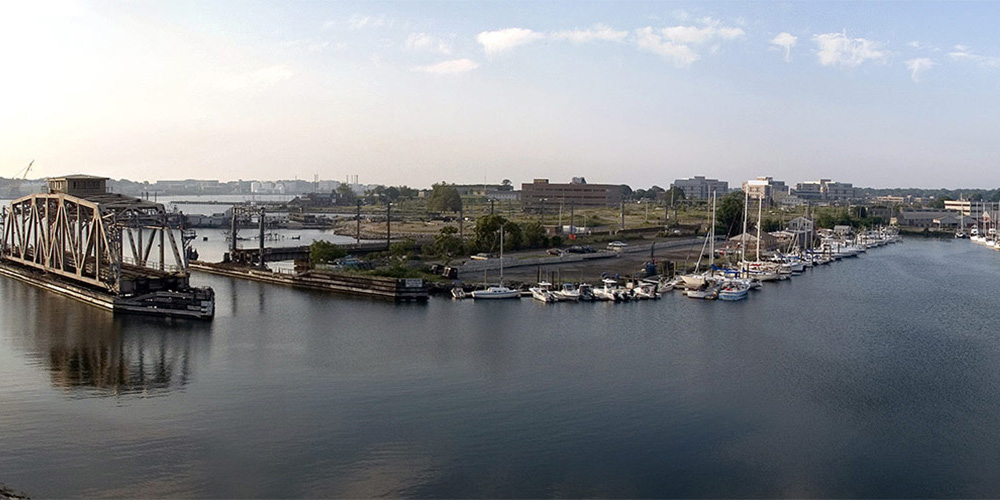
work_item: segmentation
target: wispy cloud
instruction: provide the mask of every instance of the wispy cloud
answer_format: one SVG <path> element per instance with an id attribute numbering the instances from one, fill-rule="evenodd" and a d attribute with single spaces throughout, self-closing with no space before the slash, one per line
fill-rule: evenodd
<path id="1" fill-rule="evenodd" d="M 353 29 L 376 28 L 387 26 L 391 26 L 393 23 L 392 21 L 383 16 L 370 16 L 355 14 L 347 21 L 348 26 Z"/>
<path id="2" fill-rule="evenodd" d="M 935 66 L 935 62 L 928 58 L 915 58 L 906 61 L 906 66 L 911 72 L 911 80 L 914 82 L 919 82 L 921 73 Z"/>
<path id="3" fill-rule="evenodd" d="M 700 59 L 699 55 L 686 45 L 675 43 L 665 39 L 659 34 L 653 31 L 652 27 L 647 27 L 636 30 L 636 43 L 640 48 L 654 53 L 664 57 L 672 61 L 677 67 L 685 67 Z"/>
<path id="4" fill-rule="evenodd" d="M 450 74 L 462 73 L 474 70 L 478 68 L 479 64 L 469 59 L 464 58 L 445 61 L 436 64 L 416 67 L 414 71 L 443 75 Z"/>
<path id="5" fill-rule="evenodd" d="M 918 50 L 936 52 L 940 52 L 939 48 L 933 45 L 919 41 L 911 41 L 907 43 L 907 47 L 908 46 Z"/>
<path id="6" fill-rule="evenodd" d="M 530 29 L 516 27 L 493 31 L 485 31 L 478 34 L 476 38 L 477 42 L 481 44 L 488 55 L 494 55 L 511 50 L 516 47 L 534 42 L 543 38 L 543 34 L 534 31 Z"/>
<path id="7" fill-rule="evenodd" d="M 702 44 L 710 41 L 725 40 L 731 40 L 745 35 L 744 29 L 723 26 L 720 21 L 707 17 L 699 20 L 702 26 L 676 26 L 664 28 L 660 30 L 664 38 L 672 42 L 691 45 L 692 44 Z"/>
<path id="8" fill-rule="evenodd" d="M 658 54 L 670 60 L 679 67 L 685 67 L 702 58 L 693 47 L 713 43 L 709 50 L 714 53 L 718 49 L 721 42 L 732 40 L 745 36 L 744 29 L 724 26 L 719 21 L 712 18 L 703 18 L 699 20 L 700 26 L 676 26 L 661 28 L 655 30 L 651 27 L 638 28 L 635 32 L 635 40 L 638 48 Z"/>
<path id="9" fill-rule="evenodd" d="M 775 46 L 784 49 L 785 53 L 784 59 L 786 63 L 791 61 L 790 51 L 797 43 L 797 37 L 786 32 L 782 32 L 773 38 L 769 43 Z"/>
<path id="10" fill-rule="evenodd" d="M 850 68 L 854 68 L 867 61 L 884 61 L 889 55 L 889 51 L 883 50 L 880 43 L 862 38 L 848 38 L 845 33 L 826 33 L 812 36 L 818 48 L 817 54 L 820 64 L 827 66 L 840 66 Z"/>
<path id="11" fill-rule="evenodd" d="M 428 51 L 435 52 L 447 55 L 452 53 L 452 46 L 449 42 L 425 33 L 411 33 L 407 38 L 405 42 L 405 49 L 415 51 Z"/>
<path id="12" fill-rule="evenodd" d="M 948 54 L 950 58 L 956 61 L 965 61 L 974 63 L 982 67 L 996 68 L 1000 66 L 1000 57 L 994 57 L 975 54 L 970 47 L 963 45 L 957 45 L 953 47 L 953 51 Z"/>
<path id="13" fill-rule="evenodd" d="M 615 30 L 603 24 L 598 24 L 591 28 L 586 30 L 570 30 L 554 32 L 550 35 L 552 39 L 565 40 L 580 44 L 595 41 L 623 41 L 627 36 L 629 32 Z"/>

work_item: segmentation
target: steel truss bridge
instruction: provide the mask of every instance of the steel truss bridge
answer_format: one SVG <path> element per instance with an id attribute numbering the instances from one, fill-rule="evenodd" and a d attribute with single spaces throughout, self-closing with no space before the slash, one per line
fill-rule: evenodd
<path id="1" fill-rule="evenodd" d="M 186 248 L 194 232 L 182 232 L 182 244 L 178 245 L 162 204 L 118 194 L 103 194 L 80 197 L 63 193 L 30 194 L 14 201 L 0 216 L 0 259 L 48 273 L 118 295 L 138 293 L 159 289 L 174 289 L 187 287 Z"/>

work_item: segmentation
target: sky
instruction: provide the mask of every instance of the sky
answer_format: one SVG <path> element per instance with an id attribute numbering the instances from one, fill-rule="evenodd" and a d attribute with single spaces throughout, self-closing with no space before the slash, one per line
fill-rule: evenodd
<path id="1" fill-rule="evenodd" d="M 106 2 L 3 0 L 0 11 L 0 177 L 11 177 L 35 160 L 29 178 L 81 173 L 136 180 L 181 179 L 344 179 L 355 174 L 361 183 L 426 187 L 436 182 L 469 183 L 531 182 L 536 177 L 562 183 L 581 175 L 592 183 L 621 183 L 644 188 L 698 175 L 729 181 L 731 186 L 761 175 L 792 183 L 828 178 L 861 187 L 994 188 L 1000 185 L 1000 30 L 1000 2 L 878 2 L 404 1 L 400 2 L 200 0 Z"/>

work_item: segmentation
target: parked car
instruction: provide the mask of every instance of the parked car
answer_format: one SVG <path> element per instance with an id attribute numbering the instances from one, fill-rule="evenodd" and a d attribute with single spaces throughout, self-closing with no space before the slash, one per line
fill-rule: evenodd
<path id="1" fill-rule="evenodd" d="M 608 243 L 608 249 L 614 251 L 621 251 L 629 245 L 625 242 L 619 241 L 615 241 Z"/>

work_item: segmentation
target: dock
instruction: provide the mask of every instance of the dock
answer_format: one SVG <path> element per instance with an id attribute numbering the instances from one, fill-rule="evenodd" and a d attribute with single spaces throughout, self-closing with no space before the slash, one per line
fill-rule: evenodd
<path id="1" fill-rule="evenodd" d="M 429 299 L 428 285 L 421 279 L 395 278 L 312 270 L 301 272 L 281 272 L 249 266 L 227 263 L 211 263 L 192 260 L 189 267 L 193 270 L 218 275 L 301 288 L 325 291 L 339 294 L 373 298 L 398 302 L 423 302 Z"/>

